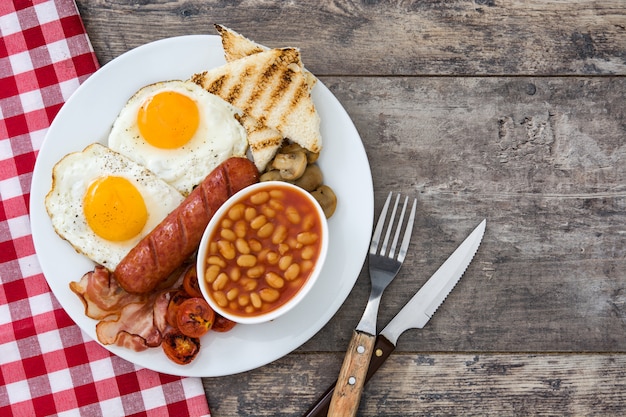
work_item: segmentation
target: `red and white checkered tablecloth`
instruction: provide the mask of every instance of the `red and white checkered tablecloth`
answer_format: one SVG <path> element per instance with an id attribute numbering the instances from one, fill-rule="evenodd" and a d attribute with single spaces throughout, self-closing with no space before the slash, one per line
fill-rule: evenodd
<path id="1" fill-rule="evenodd" d="M 0 0 L 0 376 L 0 416 L 167 416 L 171 415 L 210 416 L 201 379 L 170 376 L 140 368 L 112 354 L 90 338 L 73 323 L 50 291 L 37 260 L 32 240 L 29 219 L 29 194 L 34 164 L 48 127 L 63 104 L 82 82 L 98 69 L 98 63 L 73 0 Z"/>

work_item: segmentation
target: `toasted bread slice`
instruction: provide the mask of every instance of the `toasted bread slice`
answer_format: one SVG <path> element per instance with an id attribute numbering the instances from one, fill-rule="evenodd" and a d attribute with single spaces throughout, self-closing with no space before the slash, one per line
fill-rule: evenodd
<path id="1" fill-rule="evenodd" d="M 215 27 L 221 37 L 226 61 L 229 62 L 257 53 L 266 51 L 270 49 L 249 39 L 235 31 L 222 25 L 216 24 Z M 311 90 L 317 81 L 317 79 L 312 73 L 305 69 L 304 70 L 304 75 Z"/>
<path id="2" fill-rule="evenodd" d="M 221 37 L 223 47 L 226 61 L 229 62 L 257 53 L 266 51 L 270 49 L 247 38 L 233 30 L 222 25 L 216 24 L 215 27 Z"/>
<path id="3" fill-rule="evenodd" d="M 284 139 L 282 134 L 276 130 L 265 125 L 253 117 L 244 113 L 238 117 L 240 122 L 247 131 L 249 148 L 255 164 L 259 172 L 264 172 L 268 165 L 272 160 L 280 148 Z"/>
<path id="4" fill-rule="evenodd" d="M 205 72 L 193 75 L 191 79 L 206 90 L 223 98 L 262 124 L 279 132 L 285 137 L 314 153 L 320 152 L 322 145 L 320 130 L 320 119 L 314 104 L 304 75 L 299 51 L 294 48 L 278 48 L 253 54 Z"/>

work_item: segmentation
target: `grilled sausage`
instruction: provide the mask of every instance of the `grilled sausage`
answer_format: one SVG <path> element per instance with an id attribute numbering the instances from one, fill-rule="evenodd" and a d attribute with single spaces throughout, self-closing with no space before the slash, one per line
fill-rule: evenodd
<path id="1" fill-rule="evenodd" d="M 152 231 L 138 243 L 116 267 L 114 275 L 122 288 L 131 293 L 145 293 L 151 291 L 177 269 L 198 247 L 204 231 L 214 213 L 233 194 L 249 185 L 258 182 L 259 174 L 254 164 L 246 158 L 232 157 L 221 164 L 212 171 L 199 186 L 194 189 L 187 198 Z"/>

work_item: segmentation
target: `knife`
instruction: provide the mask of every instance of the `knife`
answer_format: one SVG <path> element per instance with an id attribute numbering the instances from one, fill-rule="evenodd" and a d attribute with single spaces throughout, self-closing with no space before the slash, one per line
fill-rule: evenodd
<path id="1" fill-rule="evenodd" d="M 413 328 L 423 328 L 460 279 L 472 260 L 481 242 L 486 226 L 486 219 L 484 219 L 409 301 L 404 306 L 377 336 L 373 352 L 366 376 L 365 383 L 370 379 L 395 349 L 399 336 L 407 330 Z M 304 415 L 304 417 L 317 417 L 326 416 L 335 387 L 336 381 L 328 389 Z"/>

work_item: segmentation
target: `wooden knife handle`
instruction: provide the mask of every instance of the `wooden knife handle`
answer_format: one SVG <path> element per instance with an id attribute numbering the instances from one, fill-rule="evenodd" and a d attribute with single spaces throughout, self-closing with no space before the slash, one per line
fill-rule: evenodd
<path id="1" fill-rule="evenodd" d="M 355 330 L 353 334 L 349 345 L 339 374 L 337 384 L 331 402 L 329 409 L 329 415 L 335 417 L 351 417 L 355 416 L 357 411 L 372 353 L 376 337 L 367 333 Z"/>
<path id="2" fill-rule="evenodd" d="M 396 347 L 393 344 L 383 336 L 379 335 L 376 339 L 376 341 L 365 380 L 366 384 L 390 355 Z M 302 417 L 326 417 L 328 414 L 329 406 L 337 381 L 334 382 L 326 391 L 309 409 Z"/>

